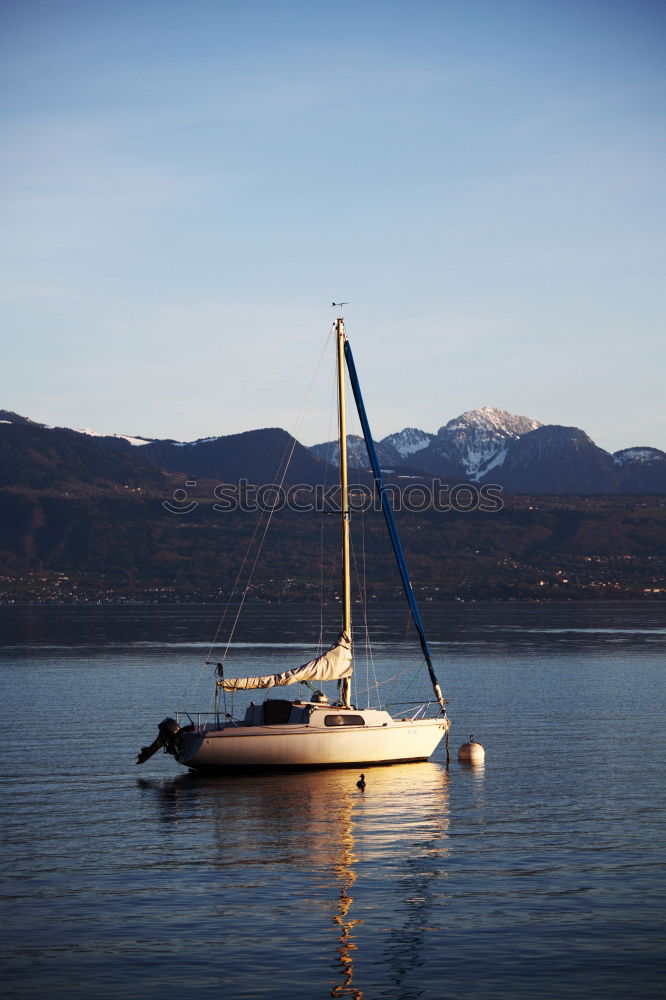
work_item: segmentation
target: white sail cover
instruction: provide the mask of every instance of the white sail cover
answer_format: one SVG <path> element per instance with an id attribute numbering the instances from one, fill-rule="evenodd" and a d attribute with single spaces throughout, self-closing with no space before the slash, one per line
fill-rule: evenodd
<path id="1" fill-rule="evenodd" d="M 228 691 L 284 686 L 299 682 L 310 681 L 327 681 L 338 680 L 351 676 L 352 666 L 351 639 L 345 633 L 341 633 L 334 645 L 323 654 L 303 665 L 282 673 L 257 677 L 224 678 L 217 681 L 217 685 Z"/>

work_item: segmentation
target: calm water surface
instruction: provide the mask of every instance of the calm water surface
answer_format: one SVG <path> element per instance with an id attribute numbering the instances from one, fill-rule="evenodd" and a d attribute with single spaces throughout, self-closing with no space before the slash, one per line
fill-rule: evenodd
<path id="1" fill-rule="evenodd" d="M 666 961 L 664 906 L 665 871 L 664 740 L 666 618 L 664 605 L 427 605 L 426 617 L 443 688 L 450 699 L 452 762 L 447 769 L 443 747 L 429 763 L 366 769 L 367 789 L 356 789 L 357 773 L 346 770 L 214 779 L 192 777 L 162 753 L 136 768 L 135 751 L 153 739 L 159 720 L 181 708 L 209 710 L 213 669 L 203 664 L 220 615 L 215 607 L 0 607 L 0 670 L 5 723 L 3 741 L 3 994 L 9 996 L 65 998 L 263 997 L 318 998 L 614 998 L 662 996 Z M 283 670 L 309 658 L 321 631 L 318 609 L 255 605 L 242 618 L 228 672 Z M 372 659 L 358 654 L 356 702 L 365 705 L 375 678 L 385 679 L 388 700 L 412 700 L 429 692 L 409 668 L 419 663 L 402 609 L 373 609 L 369 628 L 377 640 Z M 485 768 L 458 765 L 454 751 L 472 732 L 487 750 Z"/>

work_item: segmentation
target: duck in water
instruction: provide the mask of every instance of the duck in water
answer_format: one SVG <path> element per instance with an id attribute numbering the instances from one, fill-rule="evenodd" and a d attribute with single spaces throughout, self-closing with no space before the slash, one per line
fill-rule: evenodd
<path id="1" fill-rule="evenodd" d="M 356 784 L 359 789 L 364 790 L 366 786 L 365 778 L 365 774 L 361 774 L 359 779 Z"/>

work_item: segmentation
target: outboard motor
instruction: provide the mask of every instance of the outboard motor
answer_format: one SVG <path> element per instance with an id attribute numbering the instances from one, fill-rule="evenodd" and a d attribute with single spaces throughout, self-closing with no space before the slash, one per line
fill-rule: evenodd
<path id="1" fill-rule="evenodd" d="M 178 723 L 172 718 L 165 718 L 158 726 L 158 736 L 149 747 L 142 747 L 138 755 L 136 763 L 143 764 L 158 751 L 161 747 L 165 747 L 167 753 L 174 754 L 175 744 L 175 738 L 181 729 Z"/>

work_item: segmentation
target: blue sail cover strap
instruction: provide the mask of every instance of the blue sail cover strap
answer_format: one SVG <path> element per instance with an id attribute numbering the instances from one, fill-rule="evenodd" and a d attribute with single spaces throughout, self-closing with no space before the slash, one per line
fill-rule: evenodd
<path id="1" fill-rule="evenodd" d="M 418 635 L 435 694 L 443 710 L 445 704 L 434 669 L 427 639 L 414 593 L 390 503 L 372 436 L 362 396 L 359 382 L 349 342 L 345 341 L 344 350 L 347 367 L 371 465 L 375 484 L 379 494 L 381 505 L 404 589 Z"/>

